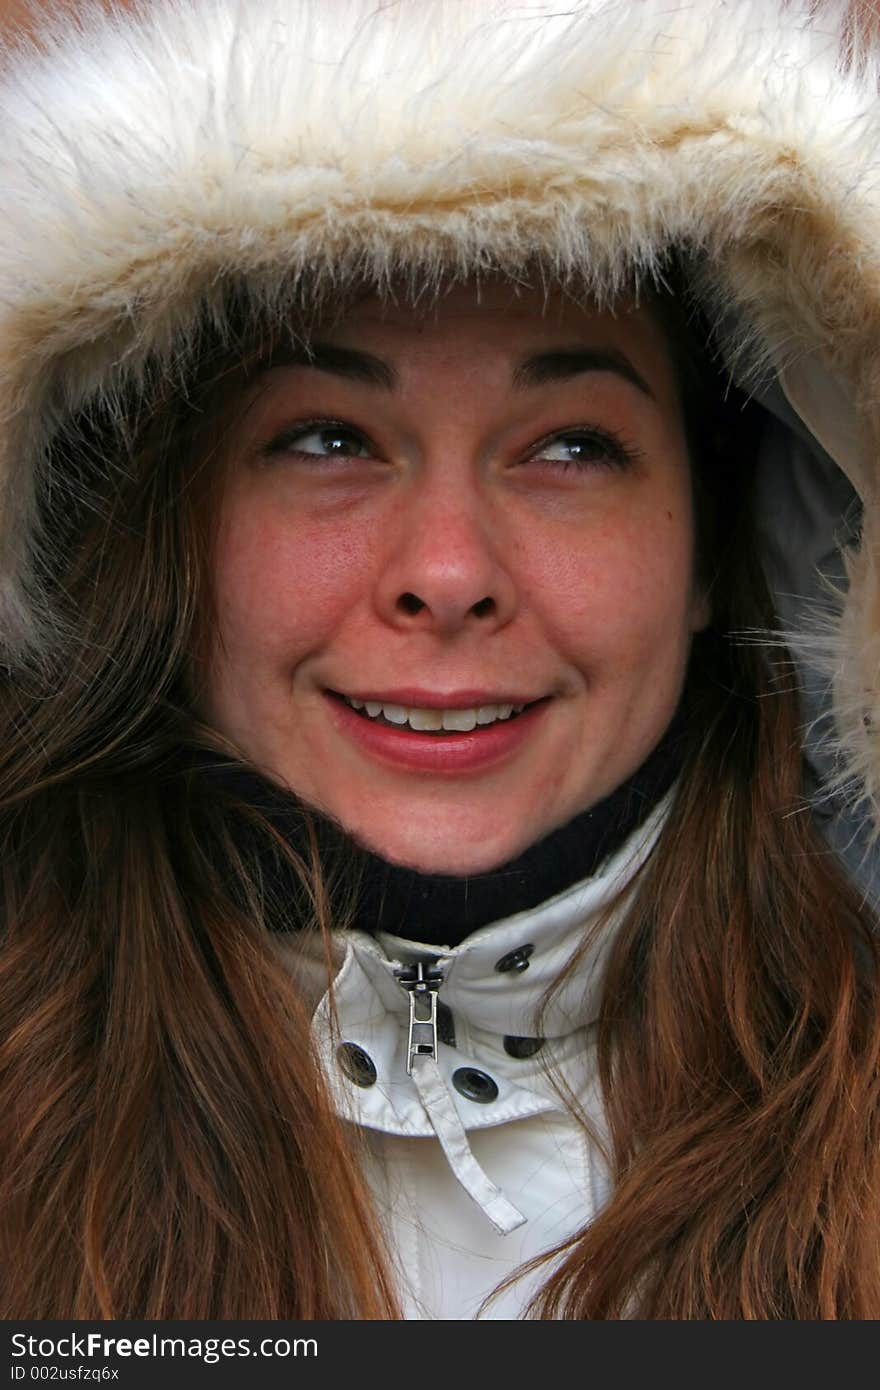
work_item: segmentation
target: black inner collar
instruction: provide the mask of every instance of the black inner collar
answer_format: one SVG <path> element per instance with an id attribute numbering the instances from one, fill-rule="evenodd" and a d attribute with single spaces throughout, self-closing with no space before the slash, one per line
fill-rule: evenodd
<path id="1" fill-rule="evenodd" d="M 683 716 L 680 708 L 660 742 L 639 769 L 607 798 L 549 834 L 517 858 L 486 873 L 463 876 L 421 873 L 389 862 L 362 848 L 329 818 L 316 814 L 320 845 L 335 856 L 350 854 L 352 865 L 361 865 L 362 877 L 353 926 L 371 933 L 381 931 L 425 944 L 452 947 L 483 925 L 534 907 L 578 881 L 591 876 L 648 816 L 676 779 L 683 759 Z M 302 852 L 300 802 L 283 788 L 242 765 L 200 749 L 195 760 L 199 773 L 209 772 L 212 782 L 260 809 Z M 291 873 L 258 847 L 262 871 L 284 901 L 285 887 L 277 877 Z M 292 887 L 288 896 L 299 897 Z"/>

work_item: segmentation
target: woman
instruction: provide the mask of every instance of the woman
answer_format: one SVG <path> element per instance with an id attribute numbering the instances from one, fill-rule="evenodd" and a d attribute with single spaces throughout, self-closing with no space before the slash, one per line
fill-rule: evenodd
<path id="1" fill-rule="evenodd" d="M 2 91 L 7 166 L 2 238 L 4 760 L 2 773 L 3 879 L 0 1306 L 6 1317 L 873 1317 L 880 1313 L 877 951 L 875 945 L 874 327 L 880 215 L 872 182 L 876 78 L 853 17 L 840 8 L 584 3 L 562 15 L 549 6 L 186 2 L 56 30 L 8 65 Z"/>

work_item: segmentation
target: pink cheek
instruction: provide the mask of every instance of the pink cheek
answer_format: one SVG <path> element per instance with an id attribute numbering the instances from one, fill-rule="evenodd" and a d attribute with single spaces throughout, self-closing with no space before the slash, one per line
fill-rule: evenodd
<path id="1" fill-rule="evenodd" d="M 566 544 L 531 544 L 526 562 L 530 575 L 527 584 L 546 630 L 552 630 L 557 646 L 582 662 L 600 662 L 616 658 L 629 663 L 667 634 L 677 634 L 686 607 L 690 584 L 689 544 L 652 525 L 635 526 L 619 520 L 578 539 L 568 536 Z"/>
<path id="2" fill-rule="evenodd" d="M 217 589 L 219 617 L 227 642 L 237 647 L 289 653 L 307 648 L 334 632 L 368 592 L 369 557 L 363 536 L 356 527 L 318 525 L 276 517 L 264 512 L 251 516 L 239 514 L 223 531 L 217 553 Z"/>

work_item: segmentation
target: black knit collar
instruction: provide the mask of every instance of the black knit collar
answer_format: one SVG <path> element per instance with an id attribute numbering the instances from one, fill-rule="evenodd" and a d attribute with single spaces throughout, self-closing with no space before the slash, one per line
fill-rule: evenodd
<path id="1" fill-rule="evenodd" d="M 371 933 L 379 931 L 431 945 L 454 947 L 478 927 L 534 907 L 597 871 L 647 817 L 678 776 L 683 756 L 683 719 L 680 709 L 657 746 L 638 770 L 608 797 L 533 845 L 519 857 L 488 872 L 464 876 L 426 874 L 391 863 L 362 848 L 334 822 L 318 815 L 319 841 L 336 857 L 347 852 L 363 871 L 353 926 Z M 302 822 L 296 797 L 245 766 L 202 750 L 195 759 L 198 772 L 209 773 L 213 784 L 258 807 L 286 837 L 301 849 Z M 277 859 L 263 857 L 263 874 L 277 877 L 280 871 Z"/>

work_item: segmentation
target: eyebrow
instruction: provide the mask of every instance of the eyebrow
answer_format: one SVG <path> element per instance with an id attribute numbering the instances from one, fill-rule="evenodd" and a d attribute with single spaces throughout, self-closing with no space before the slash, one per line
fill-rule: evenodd
<path id="1" fill-rule="evenodd" d="M 287 344 L 273 351 L 269 357 L 259 365 L 258 373 L 280 367 L 305 367 L 325 372 L 350 380 L 392 391 L 399 385 L 399 377 L 395 369 L 383 360 L 368 353 L 319 342 L 308 344 Z"/>
<path id="2" fill-rule="evenodd" d="M 513 385 L 516 390 L 533 388 L 551 382 L 563 381 L 588 372 L 610 372 L 621 376 L 653 400 L 654 392 L 626 355 L 615 349 L 597 349 L 578 346 L 573 346 L 531 356 L 518 363 L 513 373 Z"/>
<path id="3" fill-rule="evenodd" d="M 617 349 L 598 349 L 575 345 L 529 356 L 517 363 L 512 375 L 512 384 L 515 391 L 529 390 L 550 383 L 565 381 L 587 372 L 609 372 L 619 375 L 653 400 L 654 392 L 626 355 Z M 399 376 L 393 367 L 382 359 L 366 352 L 319 342 L 306 345 L 292 345 L 275 353 L 262 365 L 261 370 L 277 367 L 306 367 L 393 392 L 399 384 Z"/>

